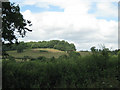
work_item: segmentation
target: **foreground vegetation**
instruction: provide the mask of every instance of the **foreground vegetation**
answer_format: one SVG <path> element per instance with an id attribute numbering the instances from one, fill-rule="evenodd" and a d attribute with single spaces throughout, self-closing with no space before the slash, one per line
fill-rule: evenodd
<path id="1" fill-rule="evenodd" d="M 69 55 L 63 55 L 58 58 L 53 58 L 55 57 L 49 58 L 42 57 L 35 60 L 21 62 L 17 62 L 15 59 L 15 58 L 8 56 L 6 60 L 5 58 L 3 61 L 3 88 L 7 87 L 8 88 L 116 88 L 120 87 L 120 75 L 119 70 L 118 53 L 120 56 L 120 52 L 116 53 L 118 54 L 113 54 L 108 51 L 108 49 L 104 48 L 102 50 L 98 50 L 94 48 L 92 48 L 92 54 L 84 56 L 81 56 L 78 52 L 72 51 L 67 54 Z"/>

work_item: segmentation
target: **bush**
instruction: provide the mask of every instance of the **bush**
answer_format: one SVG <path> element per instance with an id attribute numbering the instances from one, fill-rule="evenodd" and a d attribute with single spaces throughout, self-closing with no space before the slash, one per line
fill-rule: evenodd
<path id="1" fill-rule="evenodd" d="M 47 58 L 43 56 L 40 56 L 36 59 L 41 60 L 45 60 Z"/>
<path id="2" fill-rule="evenodd" d="M 24 48 L 23 47 L 22 45 L 18 45 L 17 48 L 17 53 L 22 53 Z"/>
<path id="3" fill-rule="evenodd" d="M 49 52 L 45 50 L 44 50 L 40 50 L 40 52 Z"/>
<path id="4" fill-rule="evenodd" d="M 8 59 L 11 61 L 15 61 L 15 58 L 12 56 L 8 56 Z"/>
<path id="5" fill-rule="evenodd" d="M 31 57 L 29 56 L 24 56 L 22 59 L 25 61 L 29 59 L 31 59 Z"/>
<path id="6" fill-rule="evenodd" d="M 53 58 L 38 57 L 35 61 L 23 62 L 12 62 L 9 60 L 3 60 L 3 88 L 7 87 L 10 88 L 33 88 L 31 87 L 38 88 L 112 88 L 117 88 L 119 87 L 119 83 L 120 77 L 118 70 L 118 58 L 114 56 L 110 56 L 106 53 L 108 53 L 108 50 L 104 49 L 105 50 L 97 51 L 99 53 L 95 53 L 87 56 L 81 57 L 80 56 L 78 53 L 74 52 L 69 53 L 69 56 L 65 55 L 58 58 L 51 57 Z"/>

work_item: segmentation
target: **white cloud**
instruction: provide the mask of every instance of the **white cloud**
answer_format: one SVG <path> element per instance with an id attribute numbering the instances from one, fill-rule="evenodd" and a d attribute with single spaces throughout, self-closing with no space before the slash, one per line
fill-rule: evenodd
<path id="1" fill-rule="evenodd" d="M 97 9 L 95 13 L 97 17 L 98 16 L 101 17 L 99 16 L 104 17 L 118 17 L 118 6 L 116 4 L 116 7 L 113 3 L 107 2 L 101 2 L 97 3 L 96 7 Z"/>
<path id="2" fill-rule="evenodd" d="M 89 50 L 91 46 L 98 46 L 98 44 L 104 44 L 109 47 L 113 47 L 115 49 L 117 45 L 118 38 L 117 37 L 117 30 L 118 25 L 116 21 L 109 21 L 102 19 L 96 19 L 96 16 L 93 14 L 88 14 L 88 10 L 89 10 L 91 6 L 91 2 L 82 2 L 79 0 L 71 0 L 67 1 L 69 0 L 40 0 L 36 2 L 32 0 L 30 0 L 29 3 L 25 2 L 28 4 L 34 4 L 39 2 L 39 3 L 43 2 L 47 5 L 45 7 L 49 6 L 50 4 L 52 5 L 59 6 L 62 8 L 64 8 L 64 12 L 47 12 L 33 13 L 28 10 L 24 12 L 23 13 L 24 17 L 27 19 L 32 21 L 33 25 L 31 28 L 33 29 L 33 32 L 31 33 L 27 33 L 27 37 L 24 38 L 19 40 L 24 40 L 28 41 L 33 40 L 39 41 L 40 40 L 45 40 L 60 39 L 58 40 L 64 39 L 70 42 L 74 42 L 78 50 L 87 49 Z M 106 7 L 105 11 L 103 10 L 105 12 L 107 13 L 107 10 L 108 10 L 113 7 L 109 6 L 104 6 Z M 102 7 L 100 5 L 99 7 L 100 3 L 98 6 L 98 11 L 100 8 L 102 12 Z M 115 14 L 117 12 L 111 12 Z M 110 13 L 110 11 L 108 11 L 109 15 Z M 33 1 L 34 3 L 31 2 Z M 65 1 L 64 3 L 62 2 Z M 38 5 L 40 4 L 36 4 Z M 112 8 L 111 10 L 113 10 Z"/>

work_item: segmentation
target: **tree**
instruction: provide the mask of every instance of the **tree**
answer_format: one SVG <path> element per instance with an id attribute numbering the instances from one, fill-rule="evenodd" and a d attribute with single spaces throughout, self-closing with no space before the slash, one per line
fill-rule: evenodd
<path id="1" fill-rule="evenodd" d="M 9 43 L 13 43 L 13 41 L 14 39 L 16 43 L 18 40 L 15 34 L 15 32 L 19 33 L 20 36 L 24 37 L 27 31 L 33 31 L 31 30 L 28 28 L 27 29 L 27 25 L 31 26 L 31 24 L 32 26 L 31 21 L 27 20 L 24 19 L 23 16 L 20 12 L 20 10 L 19 5 L 15 5 L 14 3 L 6 2 L 2 2 L 2 42 L 8 41 Z"/>
<path id="2" fill-rule="evenodd" d="M 91 50 L 93 53 L 97 50 L 94 48 L 97 48 L 93 46 L 92 48 L 91 46 Z"/>
<path id="3" fill-rule="evenodd" d="M 19 44 L 17 47 L 17 53 L 19 53 L 23 52 L 23 48 L 24 49 L 22 44 Z"/>

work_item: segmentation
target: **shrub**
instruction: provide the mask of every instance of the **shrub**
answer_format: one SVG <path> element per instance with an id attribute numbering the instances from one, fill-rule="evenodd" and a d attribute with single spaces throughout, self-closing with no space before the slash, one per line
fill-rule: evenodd
<path id="1" fill-rule="evenodd" d="M 45 50 L 44 50 L 40 50 L 40 52 L 49 52 Z"/>
<path id="2" fill-rule="evenodd" d="M 45 60 L 47 58 L 43 56 L 40 56 L 36 59 L 41 60 Z"/>
<path id="3" fill-rule="evenodd" d="M 15 61 L 15 58 L 12 56 L 8 56 L 8 59 L 11 61 Z"/>

